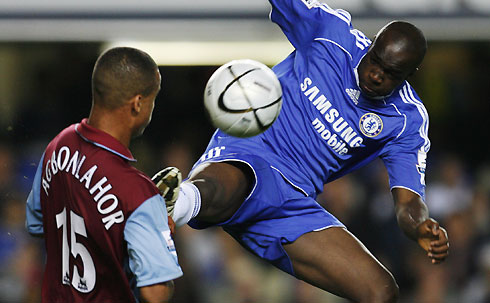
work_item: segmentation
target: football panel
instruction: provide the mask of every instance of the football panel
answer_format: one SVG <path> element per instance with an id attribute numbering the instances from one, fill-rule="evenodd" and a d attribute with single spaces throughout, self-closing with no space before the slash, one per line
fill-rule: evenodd
<path id="1" fill-rule="evenodd" d="M 244 93 L 249 103 L 252 108 L 257 108 L 265 106 L 281 97 L 280 85 L 276 77 L 272 78 L 270 77 L 271 75 L 267 73 L 263 70 L 255 70 L 240 80 L 241 83 L 244 89 Z M 275 85 L 279 85 L 279 94 L 278 91 L 278 87 Z"/>
<path id="2" fill-rule="evenodd" d="M 227 128 L 220 128 L 225 132 L 231 135 L 239 137 L 249 137 L 257 135 L 262 132 L 256 120 L 255 116 L 252 111 L 247 113 L 239 114 L 233 114 L 238 117 L 236 121 Z"/>
<path id="3" fill-rule="evenodd" d="M 280 112 L 280 107 L 281 109 L 280 103 L 276 103 L 276 104 L 266 108 L 258 109 L 254 112 L 257 118 L 263 126 L 270 126 L 277 118 Z"/>

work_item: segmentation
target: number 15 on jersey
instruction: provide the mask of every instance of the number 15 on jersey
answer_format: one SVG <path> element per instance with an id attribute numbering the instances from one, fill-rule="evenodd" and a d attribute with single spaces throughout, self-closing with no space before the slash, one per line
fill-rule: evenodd
<path id="1" fill-rule="evenodd" d="M 87 236 L 84 220 L 83 218 L 72 211 L 70 211 L 70 218 L 69 222 L 67 221 L 67 213 L 65 207 L 63 211 L 56 215 L 57 228 L 62 230 L 62 283 L 65 284 L 70 285 L 80 292 L 87 293 L 94 289 L 96 280 L 96 274 L 94 262 L 90 254 L 84 245 L 77 242 L 76 237 L 77 234 L 86 238 Z M 80 256 L 83 266 L 83 276 L 80 276 L 79 271 L 76 265 L 73 265 L 73 276 L 70 280 L 70 258 L 69 253 L 71 253 L 74 259 Z M 70 225 L 70 244 L 68 240 L 67 225 L 69 223 Z"/>

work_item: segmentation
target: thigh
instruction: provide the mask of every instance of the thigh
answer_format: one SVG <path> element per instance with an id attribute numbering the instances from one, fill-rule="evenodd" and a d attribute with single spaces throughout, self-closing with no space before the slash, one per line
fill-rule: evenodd
<path id="1" fill-rule="evenodd" d="M 344 228 L 332 227 L 324 230 L 306 233 L 292 243 L 283 246 L 291 260 L 296 277 L 322 289 L 357 302 L 364 301 L 369 296 L 376 292 L 376 288 L 383 287 L 396 289 L 397 287 L 391 274 L 367 249 L 357 238 Z"/>

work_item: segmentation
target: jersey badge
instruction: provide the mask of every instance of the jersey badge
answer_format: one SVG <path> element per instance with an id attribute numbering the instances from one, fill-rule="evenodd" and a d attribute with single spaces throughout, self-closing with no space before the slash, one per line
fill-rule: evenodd
<path id="1" fill-rule="evenodd" d="M 171 230 L 166 230 L 161 232 L 166 242 L 169 252 L 175 257 L 177 257 L 177 254 L 173 239 L 172 238 L 170 231 Z"/>
<path id="2" fill-rule="evenodd" d="M 348 88 L 345 90 L 348 95 L 351 99 L 356 105 L 358 104 L 358 100 L 360 95 L 360 91 L 355 89 Z"/>
<path id="3" fill-rule="evenodd" d="M 365 136 L 370 137 L 375 137 L 380 134 L 383 128 L 383 123 L 381 118 L 377 115 L 373 113 L 365 113 L 360 119 L 359 123 L 359 127 L 361 131 Z"/>

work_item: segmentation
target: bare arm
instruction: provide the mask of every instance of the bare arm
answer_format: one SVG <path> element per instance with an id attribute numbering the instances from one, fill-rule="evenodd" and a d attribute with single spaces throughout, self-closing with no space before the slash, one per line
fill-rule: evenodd
<path id="1" fill-rule="evenodd" d="M 418 195 L 406 189 L 400 188 L 394 188 L 392 193 L 395 203 L 395 209 L 398 225 L 408 237 L 417 242 L 427 253 L 433 264 L 442 262 L 448 255 L 449 244 L 446 230 L 435 220 L 429 217 L 429 213 L 426 205 Z"/>
<path id="2" fill-rule="evenodd" d="M 167 282 L 146 286 L 140 288 L 141 302 L 146 303 L 165 303 L 169 302 L 170 298 L 172 297 L 174 286 L 173 281 L 167 281 Z"/>
<path id="3" fill-rule="evenodd" d="M 392 193 L 395 203 L 395 211 L 399 226 L 407 236 L 413 240 L 417 241 L 417 227 L 423 222 L 429 219 L 429 213 L 427 207 L 418 195 L 408 190 L 401 188 L 393 188 Z"/>

